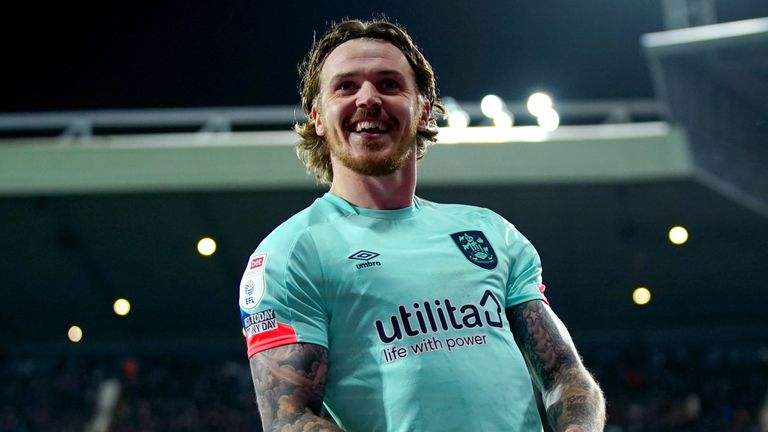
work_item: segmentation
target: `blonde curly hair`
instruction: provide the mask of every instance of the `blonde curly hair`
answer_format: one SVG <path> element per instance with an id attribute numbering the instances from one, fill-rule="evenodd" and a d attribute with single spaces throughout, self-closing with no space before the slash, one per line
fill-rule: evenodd
<path id="1" fill-rule="evenodd" d="M 320 40 L 316 41 L 299 68 L 301 76 L 300 89 L 302 108 L 306 117 L 306 122 L 297 124 L 293 127 L 300 137 L 295 149 L 299 158 L 305 164 L 308 173 L 313 175 L 322 183 L 330 184 L 334 179 L 329 150 L 324 138 L 316 133 L 315 125 L 311 117 L 311 111 L 317 100 L 320 90 L 320 76 L 325 60 L 335 48 L 347 41 L 360 38 L 377 39 L 390 43 L 402 52 L 414 71 L 417 87 L 420 93 L 431 106 L 430 118 L 425 130 L 419 130 L 416 138 L 417 144 L 416 153 L 417 159 L 421 159 L 426 153 L 428 142 L 434 142 L 438 133 L 437 120 L 443 118 L 446 112 L 444 105 L 438 98 L 434 73 L 431 66 L 404 28 L 383 18 L 369 21 L 347 20 L 332 25 L 330 29 Z"/>

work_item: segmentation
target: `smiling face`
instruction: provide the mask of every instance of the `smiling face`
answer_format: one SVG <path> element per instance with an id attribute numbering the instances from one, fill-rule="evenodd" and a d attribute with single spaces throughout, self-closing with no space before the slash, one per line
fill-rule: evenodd
<path id="1" fill-rule="evenodd" d="M 331 154 L 331 163 L 335 167 L 341 164 L 359 174 L 371 176 L 381 176 L 396 172 L 415 151 L 417 132 L 426 128 L 429 115 L 429 106 L 418 93 L 413 70 L 400 50 L 387 42 L 373 39 L 353 39 L 340 45 L 331 52 L 326 59 L 320 75 L 320 91 L 318 100 L 311 113 L 317 135 L 325 138 Z"/>

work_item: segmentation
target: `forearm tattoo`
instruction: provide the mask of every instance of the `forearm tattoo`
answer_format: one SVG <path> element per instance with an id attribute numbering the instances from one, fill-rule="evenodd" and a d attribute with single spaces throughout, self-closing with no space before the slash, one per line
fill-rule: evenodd
<path id="1" fill-rule="evenodd" d="M 320 417 L 328 361 L 326 348 L 311 344 L 290 344 L 260 352 L 251 358 L 250 365 L 264 432 L 277 431 L 301 431 L 305 432 L 342 431 L 339 427 L 327 420 Z"/>
<path id="2" fill-rule="evenodd" d="M 581 363 L 569 335 L 558 319 L 542 301 L 531 301 L 509 309 L 508 315 L 516 341 L 522 352 L 529 366 L 533 380 L 542 391 L 549 423 L 557 431 L 563 431 L 569 426 L 579 426 L 582 431 L 602 431 L 604 426 L 605 403 L 600 389 Z"/>

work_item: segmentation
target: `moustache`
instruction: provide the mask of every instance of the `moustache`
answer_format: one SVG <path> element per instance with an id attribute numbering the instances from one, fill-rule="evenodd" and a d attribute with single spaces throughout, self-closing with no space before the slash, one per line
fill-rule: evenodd
<path id="1" fill-rule="evenodd" d="M 391 125 L 396 127 L 399 123 L 397 119 L 391 118 L 385 113 L 379 109 L 373 109 L 371 110 L 358 110 L 345 122 L 347 126 L 354 124 L 361 121 L 380 121 L 386 124 Z"/>

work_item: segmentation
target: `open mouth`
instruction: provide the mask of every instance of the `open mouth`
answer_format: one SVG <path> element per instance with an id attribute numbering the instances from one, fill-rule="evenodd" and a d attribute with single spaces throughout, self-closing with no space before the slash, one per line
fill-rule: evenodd
<path id="1" fill-rule="evenodd" d="M 361 121 L 355 123 L 350 126 L 350 131 L 355 133 L 362 134 L 381 134 L 385 133 L 389 131 L 389 126 L 383 122 L 379 121 L 374 121 L 367 120 Z"/>

